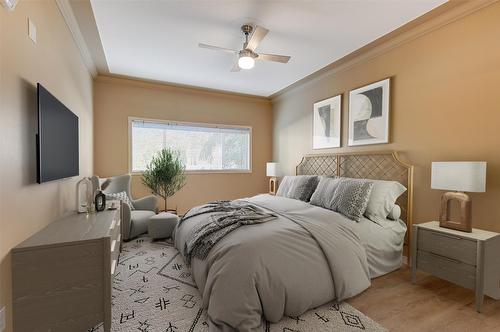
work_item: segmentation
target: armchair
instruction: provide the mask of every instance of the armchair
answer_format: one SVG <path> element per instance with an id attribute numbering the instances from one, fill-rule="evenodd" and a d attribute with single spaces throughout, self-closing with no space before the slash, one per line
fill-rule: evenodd
<path id="1" fill-rule="evenodd" d="M 156 214 L 157 198 L 152 195 L 135 200 L 131 198 L 130 192 L 131 174 L 127 174 L 104 179 L 94 180 L 93 183 L 98 182 L 104 194 L 125 192 L 133 205 L 123 204 L 122 227 L 123 232 L 122 236 L 124 241 L 130 240 L 148 231 L 148 224 L 150 217 Z"/>

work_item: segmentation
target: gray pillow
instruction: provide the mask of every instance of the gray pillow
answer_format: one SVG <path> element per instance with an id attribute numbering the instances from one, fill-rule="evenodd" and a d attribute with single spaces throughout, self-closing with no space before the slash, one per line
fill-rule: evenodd
<path id="1" fill-rule="evenodd" d="M 333 210 L 331 205 L 334 194 L 340 182 L 340 178 L 320 177 L 318 185 L 316 189 L 311 197 L 310 202 L 313 205 L 319 206 L 328 209 Z"/>
<path id="2" fill-rule="evenodd" d="M 289 198 L 291 198 L 307 202 L 309 201 L 316 188 L 318 184 L 319 180 L 317 176 L 309 176 L 303 175 L 305 176 L 296 176 L 290 188 L 288 195 Z"/>
<path id="3" fill-rule="evenodd" d="M 289 198 L 297 199 L 305 201 L 309 201 L 312 194 L 316 188 L 318 181 L 318 177 L 314 175 L 300 175 L 298 176 L 285 176 L 280 183 L 276 195 Z"/>
<path id="4" fill-rule="evenodd" d="M 335 192 L 331 205 L 334 210 L 342 214 L 352 220 L 359 222 L 361 218 L 366 210 L 367 206 L 373 186 L 373 182 L 368 180 L 358 179 L 342 178 Z"/>

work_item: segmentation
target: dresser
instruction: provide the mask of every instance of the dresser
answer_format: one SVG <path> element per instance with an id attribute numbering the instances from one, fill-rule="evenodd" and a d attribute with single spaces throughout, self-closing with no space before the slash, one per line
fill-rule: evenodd
<path id="1" fill-rule="evenodd" d="M 14 248 L 11 253 L 12 263 L 13 321 L 14 331 L 24 332 L 35 331 L 86 331 L 103 322 L 105 331 L 110 331 L 111 321 L 111 293 L 113 276 L 121 248 L 121 208 L 89 214 L 72 214 L 55 221 Z"/>
<path id="2" fill-rule="evenodd" d="M 481 312 L 484 294 L 496 299 L 500 299 L 500 234 L 493 232 L 477 229 L 473 229 L 470 233 L 439 227 L 439 222 L 432 221 L 425 223 L 413 225 L 411 278 L 412 283 L 416 283 L 416 271 L 420 270 L 461 286 L 475 291 L 475 307 L 477 311 Z"/>

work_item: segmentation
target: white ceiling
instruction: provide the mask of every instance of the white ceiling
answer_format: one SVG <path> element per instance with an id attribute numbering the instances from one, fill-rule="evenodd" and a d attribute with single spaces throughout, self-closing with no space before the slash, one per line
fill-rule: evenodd
<path id="1" fill-rule="evenodd" d="M 447 1 L 444 0 L 353 0 L 335 1 L 301 0 L 279 1 L 205 0 L 125 1 L 91 0 L 98 30 L 110 72 L 115 74 L 187 85 L 265 96 L 269 96 L 297 81 L 422 15 Z M 237 57 L 231 54 L 198 48 L 199 42 L 240 50 L 244 40 L 239 26 L 248 22 L 260 25 L 271 31 L 255 51 L 293 56 L 288 64 L 265 62 L 257 62 L 254 70 L 229 72 Z"/>

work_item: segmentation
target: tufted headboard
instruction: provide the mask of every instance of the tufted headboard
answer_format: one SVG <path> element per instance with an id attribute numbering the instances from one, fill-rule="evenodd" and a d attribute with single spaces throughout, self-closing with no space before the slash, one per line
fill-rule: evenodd
<path id="1" fill-rule="evenodd" d="M 405 243 L 409 249 L 410 247 L 409 239 L 412 228 L 413 184 L 413 165 L 403 162 L 396 151 L 376 151 L 372 152 L 364 152 L 342 153 L 307 155 L 303 157 L 301 162 L 296 166 L 296 175 L 318 175 L 346 177 L 396 181 L 407 187 L 407 191 L 399 197 L 396 203 L 401 207 L 401 219 L 407 224 L 407 231 L 405 239 Z"/>

